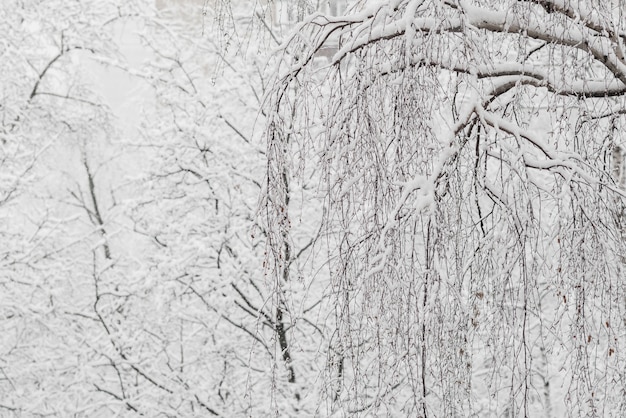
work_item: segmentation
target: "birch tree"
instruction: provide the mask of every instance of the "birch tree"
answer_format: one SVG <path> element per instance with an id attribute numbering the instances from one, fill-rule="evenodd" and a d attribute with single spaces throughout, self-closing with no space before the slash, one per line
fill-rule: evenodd
<path id="1" fill-rule="evenodd" d="M 311 14 L 282 45 L 278 75 L 267 104 L 267 227 L 277 236 L 288 234 L 289 218 L 283 213 L 289 199 L 281 179 L 309 164 L 321 166 L 320 199 L 325 203 L 324 232 L 328 236 L 337 336 L 327 347 L 336 354 L 327 367 L 327 384 L 334 387 L 330 408 L 343 415 L 436 416 L 599 416 L 624 414 L 625 367 L 624 208 L 623 139 L 626 87 L 626 5 L 621 1 L 543 1 L 392 0 L 377 2 L 354 2 L 343 16 Z M 327 50 L 334 51 L 328 63 L 318 58 Z M 281 253 L 278 240 L 270 243 L 275 255 Z"/>

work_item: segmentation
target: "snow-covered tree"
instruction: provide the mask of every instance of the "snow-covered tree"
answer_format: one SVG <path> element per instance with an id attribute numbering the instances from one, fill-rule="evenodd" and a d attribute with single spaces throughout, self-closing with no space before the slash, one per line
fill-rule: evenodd
<path id="1" fill-rule="evenodd" d="M 96 347 L 89 345 L 101 335 L 92 289 L 97 275 L 94 258 L 113 259 L 110 251 L 114 201 L 103 187 L 114 183 L 102 182 L 101 164 L 110 152 L 106 145 L 115 133 L 111 111 L 94 90 L 82 62 L 88 58 L 118 60 L 119 53 L 112 39 L 112 27 L 126 9 L 114 2 L 63 2 L 50 0 L 27 2 L 7 1 L 0 5 L 2 33 L 2 102 L 0 106 L 3 204 L 0 208 L 2 244 L 0 267 L 0 330 L 3 336 L 0 346 L 1 392 L 0 408 L 2 416 L 89 415 L 108 408 L 94 389 L 92 377 L 105 367 Z"/>
<path id="2" fill-rule="evenodd" d="M 6 82 L 2 86 L 2 168 L 0 278 L 0 329 L 4 336 L 0 345 L 0 416 L 257 416 L 315 414 L 324 381 L 317 378 L 326 361 L 323 340 L 329 333 L 325 325 L 324 277 L 308 259 L 319 237 L 319 216 L 304 198 L 313 187 L 292 186 L 292 215 L 302 213 L 282 242 L 289 266 L 279 283 L 266 275 L 266 230 L 258 220 L 258 203 L 266 160 L 261 135 L 252 128 L 265 120 L 259 107 L 268 85 L 263 55 L 277 44 L 283 30 L 271 3 L 253 1 L 236 4 L 221 2 L 49 2 L 7 2 L 0 5 L 7 41 L 3 51 Z M 111 97 L 124 95 L 123 86 L 132 86 L 135 96 L 125 109 L 111 108 Z M 122 48 L 128 34 L 134 39 L 133 56 Z"/>
<path id="3" fill-rule="evenodd" d="M 327 365 L 328 384 L 333 383 L 337 410 L 346 415 L 431 416 L 619 416 L 625 413 L 626 288 L 624 284 L 624 131 L 626 119 L 626 4 L 622 1 L 505 0 L 390 0 L 354 3 L 342 16 L 311 14 L 282 45 L 281 65 L 266 106 L 268 234 L 279 237 L 289 233 L 289 217 L 282 211 L 289 203 L 282 178 L 303 173 L 314 164 L 321 170 L 320 198 L 326 206 L 323 232 L 329 249 L 337 333 L 329 346 L 336 355 Z M 279 239 L 270 242 L 277 265 L 281 246 Z"/>
<path id="4" fill-rule="evenodd" d="M 155 352 L 147 357 L 163 357 L 166 351 L 159 348 L 168 341 L 177 346 L 177 376 L 199 392 L 210 395 L 214 412 L 228 416 L 265 416 L 277 414 L 316 413 L 322 380 L 317 378 L 326 361 L 325 351 L 319 349 L 328 332 L 320 317 L 324 317 L 324 275 L 314 270 L 315 263 L 305 263 L 319 237 L 319 215 L 304 199 L 314 187 L 292 187 L 293 212 L 300 214 L 289 236 L 281 237 L 281 250 L 290 266 L 277 282 L 266 274 L 266 233 L 265 226 L 258 222 L 258 195 L 267 187 L 262 180 L 266 161 L 261 135 L 252 128 L 265 120 L 259 109 L 268 84 L 263 52 L 275 45 L 283 29 L 272 22 L 263 8 L 251 15 L 246 5 L 233 6 L 224 22 L 229 31 L 256 34 L 251 36 L 233 37 L 225 50 L 219 38 L 199 37 L 199 28 L 183 24 L 189 16 L 163 10 L 171 25 L 164 29 L 161 21 L 151 22 L 142 36 L 154 57 L 143 71 L 152 87 L 155 100 L 151 109 L 146 109 L 139 145 L 151 161 L 142 183 L 146 189 L 137 199 L 132 216 L 137 230 L 150 241 L 149 258 L 159 283 L 168 283 L 160 300 L 165 305 L 161 319 L 144 318 L 143 324 L 164 324 L 159 330 L 151 330 L 162 342 L 145 343 Z"/>

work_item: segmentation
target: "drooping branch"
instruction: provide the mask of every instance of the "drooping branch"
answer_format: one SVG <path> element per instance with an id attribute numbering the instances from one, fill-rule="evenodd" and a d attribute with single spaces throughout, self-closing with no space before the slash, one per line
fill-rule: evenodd
<path id="1" fill-rule="evenodd" d="M 364 16 L 362 20 L 320 22 L 319 18 L 313 22 L 323 28 L 319 30 L 313 51 L 322 48 L 335 32 L 339 32 L 344 42 L 332 59 L 335 64 L 343 61 L 351 54 L 381 42 L 405 37 L 409 40 L 420 34 L 426 36 L 443 36 L 460 33 L 471 37 L 473 32 L 482 30 L 493 33 L 508 34 L 522 34 L 529 39 L 539 40 L 555 46 L 561 46 L 580 50 L 584 52 L 613 75 L 614 81 L 605 84 L 607 94 L 618 94 L 626 91 L 626 64 L 623 59 L 622 44 L 622 36 L 613 34 L 605 29 L 599 33 L 599 23 L 584 25 L 578 17 L 585 14 L 573 10 L 571 6 L 553 2 L 537 2 L 542 8 L 548 3 L 554 4 L 557 10 L 563 9 L 563 15 L 566 22 L 546 22 L 545 18 L 548 13 L 531 13 L 522 19 L 517 13 L 508 11 L 496 11 L 473 5 L 466 1 L 461 1 L 452 8 L 448 2 L 447 12 L 437 16 L 418 17 L 406 13 L 399 17 L 394 13 L 383 19 L 378 14 Z M 600 96 L 599 86 L 581 88 L 589 80 L 582 80 L 568 92 L 568 88 L 559 89 L 550 78 L 541 76 L 547 87 L 554 86 L 554 92 L 561 94 Z M 444 61 L 431 63 L 445 67 L 452 67 L 444 57 Z M 309 64 L 307 59 L 296 68 Z M 529 2 L 519 1 L 519 5 Z M 533 76 L 532 71 L 526 75 Z M 457 68 L 458 62 L 452 66 Z M 467 71 L 475 70 L 467 67 Z"/>
<path id="2" fill-rule="evenodd" d="M 493 85 L 492 90 L 485 96 L 490 97 L 498 96 L 513 88 L 522 85 L 532 86 L 538 88 L 545 88 L 548 92 L 562 96 L 570 96 L 592 98 L 600 98 L 618 96 L 626 94 L 626 85 L 617 80 L 608 81 L 571 80 L 563 79 L 559 80 L 552 74 L 535 65 L 518 63 L 499 63 L 488 65 L 483 64 L 477 65 L 455 63 L 452 59 L 441 58 L 437 59 L 421 57 L 410 60 L 408 64 L 403 62 L 395 64 L 388 63 L 380 68 L 379 76 L 382 77 L 401 73 L 411 67 L 434 67 L 456 73 L 474 76 L 480 81 L 489 80 Z"/>
<path id="3" fill-rule="evenodd" d="M 605 118 L 612 117 L 622 124 L 626 89 L 618 23 L 601 31 L 597 13 L 573 9 L 584 2 L 548 1 L 408 1 L 384 2 L 372 13 L 334 19 L 317 16 L 309 21 L 288 47 L 302 52 L 271 97 L 268 164 L 274 171 L 269 196 L 276 198 L 265 207 L 274 210 L 286 197 L 279 194 L 284 156 L 281 135 L 293 134 L 314 155 L 321 155 L 325 178 L 321 190 L 330 215 L 324 218 L 325 232 L 339 243 L 330 279 L 336 287 L 340 341 L 334 367 L 348 391 L 335 391 L 335 400 L 369 406 L 368 397 L 386 408 L 404 395 L 411 415 L 446 416 L 481 414 L 472 399 L 496 399 L 487 407 L 493 415 L 538 415 L 556 410 L 559 395 L 548 387 L 570 383 L 577 388 L 568 392 L 582 412 L 589 387 L 597 395 L 603 379 L 570 377 L 547 366 L 557 360 L 578 371 L 578 360 L 569 362 L 547 348 L 556 341 L 572 341 L 571 324 L 596 323 L 622 305 L 605 290 L 624 274 L 618 261 L 624 246 L 612 223 L 623 211 L 623 194 L 617 189 L 624 139 Z M 599 377 L 609 375 L 614 357 L 586 352 L 593 330 L 582 329 L 571 346 L 580 346 L 580 359 L 594 363 Z M 338 42 L 339 49 L 331 66 L 320 67 L 311 56 L 329 42 Z M 583 295 L 595 310 L 573 312 L 579 317 L 570 322 L 566 315 L 575 309 L 571 293 Z M 275 225 L 274 253 L 281 255 L 280 225 Z M 412 381 L 392 395 L 384 395 L 406 376 Z M 542 388 L 544 401 L 531 400 L 532 387 Z M 453 384 L 445 379 L 458 372 Z M 487 347 L 487 356 L 475 347 Z M 530 364 L 545 364 L 541 371 Z"/>

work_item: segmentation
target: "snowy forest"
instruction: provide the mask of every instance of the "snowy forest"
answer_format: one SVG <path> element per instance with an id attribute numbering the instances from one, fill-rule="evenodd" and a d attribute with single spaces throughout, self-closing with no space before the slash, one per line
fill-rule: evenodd
<path id="1" fill-rule="evenodd" d="M 626 42 L 626 0 L 1 0 L 0 9 L 0 417 L 626 417 Z"/>

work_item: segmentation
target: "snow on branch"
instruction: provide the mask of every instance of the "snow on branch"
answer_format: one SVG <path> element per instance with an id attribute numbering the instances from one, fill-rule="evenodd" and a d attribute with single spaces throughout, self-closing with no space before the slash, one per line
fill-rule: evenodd
<path id="1" fill-rule="evenodd" d="M 315 32 L 314 26 L 318 28 L 319 33 L 310 47 L 315 52 L 329 42 L 337 42 L 337 38 L 341 38 L 342 42 L 332 60 L 335 65 L 345 60 L 349 55 L 381 42 L 402 38 L 409 45 L 414 45 L 416 37 L 448 36 L 454 34 L 470 39 L 476 36 L 474 32 L 482 30 L 497 34 L 517 34 L 528 38 L 546 42 L 554 46 L 562 46 L 581 50 L 590 56 L 599 64 L 606 68 L 615 78 L 614 84 L 618 83 L 623 86 L 626 82 L 626 64 L 623 57 L 623 38 L 621 34 L 602 27 L 597 23 L 589 24 L 576 13 L 570 7 L 566 7 L 560 2 L 538 2 L 543 8 L 550 4 L 557 10 L 561 10 L 566 19 L 548 22 L 546 16 L 551 13 L 534 11 L 523 16 L 518 13 L 502 10 L 493 10 L 475 5 L 467 1 L 461 1 L 456 7 L 445 7 L 441 13 L 433 15 L 423 8 L 415 10 L 407 7 L 405 12 L 400 14 L 397 7 L 390 9 L 381 9 L 376 13 L 358 14 L 349 18 L 328 19 L 324 22 L 318 15 L 309 22 L 309 27 Z M 313 52 L 297 66 L 307 65 L 313 56 Z M 589 93 L 593 95 L 599 94 L 592 88 Z M 519 5 L 529 2 L 513 2 Z M 308 26 L 303 23 L 302 32 Z M 571 94 L 580 94 L 576 89 Z M 613 87 L 606 87 L 610 92 Z M 406 6 L 407 2 L 401 2 Z"/>

